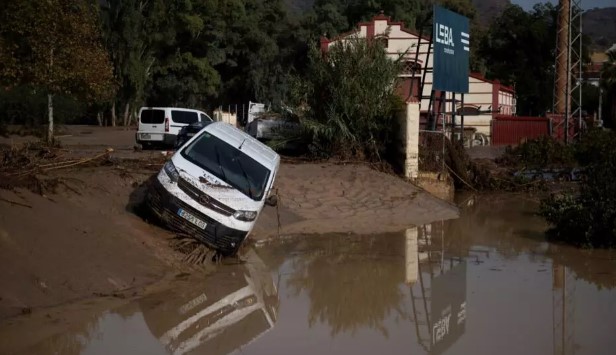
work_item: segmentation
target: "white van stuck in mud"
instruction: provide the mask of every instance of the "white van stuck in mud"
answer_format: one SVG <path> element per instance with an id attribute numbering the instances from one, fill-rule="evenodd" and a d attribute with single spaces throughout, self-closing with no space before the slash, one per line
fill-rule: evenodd
<path id="1" fill-rule="evenodd" d="M 281 159 L 273 150 L 244 132 L 226 123 L 214 122 L 208 125 L 184 144 L 165 165 L 151 185 L 148 194 L 148 202 L 153 212 L 170 228 L 191 235 L 224 255 L 232 255 L 236 253 L 244 239 L 252 229 L 256 220 L 265 204 L 276 206 L 277 196 L 270 195 Z"/>

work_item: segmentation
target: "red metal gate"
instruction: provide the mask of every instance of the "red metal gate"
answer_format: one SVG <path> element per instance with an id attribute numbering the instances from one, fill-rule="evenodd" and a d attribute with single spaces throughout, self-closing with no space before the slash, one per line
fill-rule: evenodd
<path id="1" fill-rule="evenodd" d="M 523 117 L 498 115 L 492 121 L 492 131 L 491 144 L 495 146 L 510 145 L 516 145 L 528 139 L 533 139 L 550 134 L 550 119 L 543 117 Z"/>

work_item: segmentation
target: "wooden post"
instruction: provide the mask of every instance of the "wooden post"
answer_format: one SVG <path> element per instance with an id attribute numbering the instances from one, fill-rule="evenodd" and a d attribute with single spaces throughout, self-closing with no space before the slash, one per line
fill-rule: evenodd
<path id="1" fill-rule="evenodd" d="M 48 94 L 48 126 L 47 143 L 52 144 L 54 140 L 54 129 L 53 108 L 53 94 L 49 93 Z"/>

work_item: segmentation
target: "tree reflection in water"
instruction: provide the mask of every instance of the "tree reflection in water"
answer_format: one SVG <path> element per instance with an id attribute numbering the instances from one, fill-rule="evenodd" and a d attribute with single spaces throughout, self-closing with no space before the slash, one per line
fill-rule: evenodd
<path id="1" fill-rule="evenodd" d="M 312 252 L 300 254 L 293 259 L 293 273 L 288 280 L 288 286 L 296 296 L 305 291 L 310 298 L 309 323 L 310 328 L 318 321 L 330 325 L 332 337 L 345 331 L 354 334 L 358 329 L 366 327 L 377 330 L 388 338 L 387 329 L 382 322 L 394 312 L 397 320 L 409 318 L 402 309 L 403 295 L 399 286 L 404 280 L 404 240 L 401 234 L 373 236 L 344 236 L 340 235 L 311 238 L 326 238 L 318 243 L 319 248 L 311 248 Z"/>
<path id="2" fill-rule="evenodd" d="M 594 284 L 599 288 L 616 288 L 616 251 L 602 250 L 586 250 L 570 246 L 548 243 L 544 233 L 548 226 L 542 218 L 536 215 L 539 205 L 538 197 L 525 194 L 488 194 L 467 198 L 461 197 L 458 202 L 462 205 L 460 209 L 460 218 L 445 222 L 446 233 L 445 248 L 450 251 L 458 250 L 463 253 L 477 246 L 483 246 L 494 248 L 506 259 L 514 259 L 524 255 L 534 262 L 549 262 L 551 258 L 553 263 L 565 266 L 573 271 L 577 277 Z"/>
<path id="3" fill-rule="evenodd" d="M 563 265 L 574 272 L 576 278 L 580 278 L 595 285 L 599 290 L 604 289 L 612 289 L 616 287 L 616 251 L 612 250 L 592 250 L 580 249 L 565 245 L 550 244 L 549 252 L 555 264 Z"/>
<path id="4" fill-rule="evenodd" d="M 495 248 L 505 259 L 516 259 L 521 254 L 535 255 L 541 248 L 540 242 L 544 241 L 543 232 L 547 226 L 543 219 L 535 214 L 539 205 L 538 199 L 531 196 L 506 194 L 487 194 L 472 196 L 460 196 L 457 202 L 461 204 L 460 209 L 460 218 L 446 221 L 446 249 L 450 251 L 458 250 L 464 252 L 475 246 L 483 246 Z"/>
<path id="5" fill-rule="evenodd" d="M 38 324 L 45 326 L 43 333 L 54 334 L 41 341 L 37 342 L 37 336 L 41 336 L 36 332 L 32 333 L 18 330 L 19 337 L 30 338 L 19 342 L 26 344 L 32 341 L 35 345 L 27 346 L 25 350 L 18 352 L 26 354 L 79 354 L 83 353 L 87 346 L 89 340 L 99 335 L 99 329 L 101 324 L 101 320 L 105 315 L 109 315 L 109 312 L 100 310 L 92 311 L 88 311 L 86 306 L 81 306 L 86 310 L 80 312 L 79 323 L 73 325 L 69 332 L 65 327 L 65 322 L 60 322 L 58 318 L 48 324 L 47 318 Z M 57 317 L 63 317 L 64 313 L 74 316 L 75 309 L 67 305 L 66 309 L 60 308 L 51 311 Z M 7 335 L 0 332 L 0 338 L 13 335 Z"/>

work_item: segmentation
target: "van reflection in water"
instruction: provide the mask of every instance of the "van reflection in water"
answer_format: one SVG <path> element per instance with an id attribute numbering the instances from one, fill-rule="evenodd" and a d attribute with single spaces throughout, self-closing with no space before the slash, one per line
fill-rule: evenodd
<path id="1" fill-rule="evenodd" d="M 144 298 L 139 303 L 146 323 L 151 332 L 166 348 L 170 353 L 177 354 L 192 353 L 227 354 L 252 342 L 273 328 L 276 321 L 279 300 L 277 289 L 268 270 L 252 249 L 246 255 L 246 263 L 237 267 L 225 267 L 225 272 L 218 272 L 207 277 L 207 285 L 179 291 L 172 290 Z"/>

